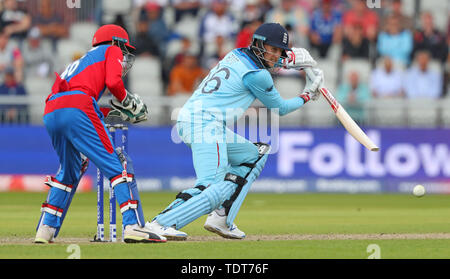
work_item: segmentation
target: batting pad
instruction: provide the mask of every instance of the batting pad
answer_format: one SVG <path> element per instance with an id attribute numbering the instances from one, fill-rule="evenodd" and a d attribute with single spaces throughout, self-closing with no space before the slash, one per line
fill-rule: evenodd
<path id="1" fill-rule="evenodd" d="M 194 196 L 182 204 L 166 212 L 159 215 L 155 218 L 159 224 L 165 227 L 175 226 L 176 229 L 180 229 L 203 215 L 208 214 L 219 207 L 227 199 L 233 194 L 237 186 L 236 184 L 229 181 L 223 181 L 211 185 L 198 195 Z"/>
<path id="2" fill-rule="evenodd" d="M 246 178 L 247 182 L 242 188 L 239 194 L 236 198 L 232 204 L 227 216 L 226 224 L 231 227 L 242 204 L 253 182 L 257 179 L 261 172 L 264 167 L 267 160 L 270 149 L 270 146 L 264 145 L 268 150 L 264 150 L 264 153 L 255 164 L 253 168 Z"/>

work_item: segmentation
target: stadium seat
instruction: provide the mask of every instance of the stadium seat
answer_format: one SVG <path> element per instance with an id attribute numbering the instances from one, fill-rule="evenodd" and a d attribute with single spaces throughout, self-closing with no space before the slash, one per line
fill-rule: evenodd
<path id="1" fill-rule="evenodd" d="M 297 76 L 278 76 L 274 79 L 274 83 L 275 87 L 283 98 L 285 99 L 292 98 L 297 96 L 302 92 L 304 85 L 304 79 L 299 75 Z"/>
<path id="2" fill-rule="evenodd" d="M 130 77 L 137 77 L 150 79 L 148 78 L 160 78 L 161 76 L 161 70 L 160 63 L 161 65 L 159 58 L 151 56 L 140 57 L 138 56 L 135 60 L 133 66 L 130 71 Z"/>
<path id="3" fill-rule="evenodd" d="M 407 125 L 407 120 L 406 109 L 407 101 L 401 98 L 378 98 L 370 100 L 367 104 L 367 119 L 366 123 L 370 125 L 381 126 L 389 126 L 391 127 L 396 126 L 398 127 Z"/>
<path id="4" fill-rule="evenodd" d="M 84 55 L 84 54 L 89 48 L 85 46 L 81 43 L 80 42 L 69 39 L 62 39 L 57 42 L 57 54 L 58 60 L 57 64 L 59 70 L 59 68 L 63 69 L 72 62 L 72 57 L 76 54 Z"/>
<path id="5" fill-rule="evenodd" d="M 370 62 L 369 62 L 365 59 L 351 59 L 344 61 L 342 71 L 342 76 L 345 80 L 348 76 L 351 71 L 355 71 L 359 73 L 360 79 L 362 81 L 367 83 L 369 80 L 370 74 L 372 69 L 371 68 Z"/>
<path id="6" fill-rule="evenodd" d="M 400 71 L 404 71 L 408 68 L 404 64 L 396 60 L 391 60 L 392 62 L 393 68 Z M 375 64 L 376 69 L 383 69 L 384 67 L 384 57 L 381 57 L 376 60 L 376 66 Z"/>
<path id="7" fill-rule="evenodd" d="M 449 11 L 449 2 L 447 1 L 421 1 L 421 11 L 429 11 L 433 15 L 434 23 L 436 28 L 443 32 L 447 32 L 447 28 Z"/>
<path id="8" fill-rule="evenodd" d="M 331 45 L 328 51 L 328 53 L 327 55 L 329 60 L 334 62 L 336 63 L 340 60 L 342 53 L 342 46 L 339 44 L 336 43 Z"/>
<path id="9" fill-rule="evenodd" d="M 337 121 L 336 117 L 332 109 L 323 96 L 322 96 L 316 101 L 311 101 L 299 110 L 303 110 L 304 116 L 304 121 L 307 126 L 314 127 L 330 127 L 336 125 Z"/>
<path id="10" fill-rule="evenodd" d="M 129 73 L 130 87 L 130 91 L 141 96 L 147 104 L 150 116 L 148 121 L 147 121 L 142 125 L 160 125 L 164 121 L 165 111 L 163 105 L 159 103 L 161 97 L 163 92 L 163 86 L 161 78 L 161 71 L 159 59 L 154 57 L 137 57 L 134 64 Z"/>
<path id="11" fill-rule="evenodd" d="M 168 42 L 166 52 L 166 60 L 170 61 L 178 54 L 183 51 L 183 43 L 181 39 L 173 39 Z M 191 41 L 191 45 L 189 49 L 191 51 L 194 53 L 199 53 L 199 46 L 198 42 L 194 41 Z"/>
<path id="12" fill-rule="evenodd" d="M 149 114 L 148 120 L 142 123 L 142 125 L 149 126 L 154 126 L 167 125 L 169 120 L 170 120 L 167 115 L 165 107 L 158 102 L 157 103 L 156 99 L 151 98 L 144 102 L 148 105 L 147 106 Z"/>
<path id="13" fill-rule="evenodd" d="M 407 107 L 406 107 L 408 122 L 408 126 L 413 127 L 430 128 L 438 126 L 439 106 L 438 101 L 433 99 L 425 98 L 421 98 L 419 99 L 413 99 L 407 100 Z"/>
<path id="14" fill-rule="evenodd" d="M 93 35 L 94 35 L 99 26 L 97 24 L 88 22 L 75 22 L 77 23 L 73 23 L 70 27 L 70 39 L 78 42 L 89 48 L 91 47 Z"/>
<path id="15" fill-rule="evenodd" d="M 32 101 L 29 107 L 30 120 L 31 124 L 42 124 L 42 117 L 44 110 L 44 106 L 46 97 L 51 93 L 51 88 L 55 79 L 51 78 L 29 77 L 25 79 L 24 84 L 26 90 L 29 97 Z"/>
<path id="16" fill-rule="evenodd" d="M 439 103 L 440 121 L 442 126 L 448 128 L 450 127 L 450 109 L 449 111 L 450 103 L 450 96 L 447 96 L 447 97 L 440 100 L 439 99 Z"/>
<path id="17" fill-rule="evenodd" d="M 415 0 L 402 0 L 402 12 L 407 16 L 414 17 L 415 11 Z"/>
<path id="18" fill-rule="evenodd" d="M 133 5 L 132 0 L 110 0 L 106 1 L 102 1 L 102 8 L 104 13 L 113 14 L 126 14 L 131 10 L 132 6 Z"/>
<path id="19" fill-rule="evenodd" d="M 130 91 L 139 95 L 144 96 L 161 96 L 162 94 L 163 88 L 162 83 L 161 81 L 157 79 L 145 80 L 139 79 L 141 80 L 133 80 L 130 84 Z"/>
<path id="20" fill-rule="evenodd" d="M 177 23 L 176 23 L 173 29 L 174 32 L 180 35 L 188 38 L 192 40 L 193 41 L 198 40 L 199 34 L 199 30 L 200 22 L 196 17 L 190 16 L 185 16 Z"/>
<path id="21" fill-rule="evenodd" d="M 299 109 L 294 111 L 290 113 L 283 116 L 280 116 L 279 119 L 280 126 L 285 127 L 297 127 L 303 125 L 305 122 L 305 110 L 302 108 Z"/>
<path id="22" fill-rule="evenodd" d="M 169 107 L 169 119 L 168 119 L 172 124 L 176 122 L 178 115 L 179 111 L 191 96 L 190 94 L 179 94 L 169 97 L 167 97 L 170 102 Z"/>
<path id="23" fill-rule="evenodd" d="M 331 59 L 316 59 L 318 69 L 319 68 L 323 70 L 325 81 L 325 85 L 330 91 L 334 93 L 337 87 L 338 77 L 338 62 Z"/>
<path id="24" fill-rule="evenodd" d="M 173 59 L 176 55 L 182 51 L 182 41 L 179 39 L 173 39 L 169 41 L 167 45 L 166 54 L 167 59 Z"/>
<path id="25" fill-rule="evenodd" d="M 217 44 L 214 42 L 210 43 L 205 43 L 205 47 L 204 54 L 205 57 L 213 57 L 217 52 Z M 223 48 L 225 53 L 227 53 L 230 51 L 234 49 L 234 41 L 229 40 L 225 40 L 224 43 Z"/>
<path id="26" fill-rule="evenodd" d="M 165 7 L 164 8 L 162 12 L 163 13 L 162 16 L 164 21 L 169 28 L 171 28 L 175 23 L 175 9 L 169 5 Z"/>

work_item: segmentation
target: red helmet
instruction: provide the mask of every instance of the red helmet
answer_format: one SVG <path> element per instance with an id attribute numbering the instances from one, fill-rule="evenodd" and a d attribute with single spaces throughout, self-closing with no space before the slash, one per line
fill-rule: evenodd
<path id="1" fill-rule="evenodd" d="M 102 43 L 109 42 L 116 40 L 123 42 L 127 48 L 130 48 L 134 50 L 135 48 L 134 46 L 130 45 L 129 41 L 129 37 L 126 31 L 121 27 L 117 25 L 111 24 L 107 24 L 109 25 L 104 25 L 99 28 L 94 35 L 92 42 L 92 46 L 94 47 Z"/>

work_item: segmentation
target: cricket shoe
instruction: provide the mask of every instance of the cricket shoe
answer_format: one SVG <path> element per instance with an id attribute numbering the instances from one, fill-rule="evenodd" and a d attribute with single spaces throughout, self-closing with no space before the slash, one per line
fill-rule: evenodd
<path id="1" fill-rule="evenodd" d="M 234 239 L 242 239 L 246 237 L 245 233 L 238 229 L 236 225 L 233 223 L 231 227 L 228 227 L 226 223 L 227 215 L 221 216 L 215 211 L 213 211 L 213 212 L 209 214 L 204 225 L 204 228 L 209 231 L 217 234 L 225 238 Z"/>
<path id="2" fill-rule="evenodd" d="M 167 241 L 167 239 L 166 238 L 151 231 L 145 227 L 141 227 L 137 224 L 133 224 L 135 225 L 127 225 L 125 228 L 124 233 L 124 237 L 123 239 L 125 243 L 163 243 Z"/>
<path id="3" fill-rule="evenodd" d="M 149 230 L 163 236 L 169 240 L 173 240 L 180 241 L 186 240 L 188 235 L 184 232 L 176 230 L 174 227 L 165 227 L 161 225 L 155 220 L 151 222 L 146 222 L 145 227 Z"/>
<path id="4" fill-rule="evenodd" d="M 39 228 L 36 234 L 36 236 L 34 242 L 35 243 L 44 244 L 53 243 L 54 235 L 56 231 L 56 228 L 43 224 L 39 227 Z"/>

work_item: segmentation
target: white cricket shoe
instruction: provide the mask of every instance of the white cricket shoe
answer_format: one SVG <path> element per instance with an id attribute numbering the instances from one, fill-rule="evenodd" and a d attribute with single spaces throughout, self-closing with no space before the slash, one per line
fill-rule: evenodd
<path id="1" fill-rule="evenodd" d="M 166 238 L 151 231 L 145 227 L 141 227 L 137 224 L 133 224 L 135 225 L 128 225 L 125 227 L 124 234 L 124 239 L 123 239 L 125 243 L 162 243 L 167 241 L 167 239 Z"/>
<path id="2" fill-rule="evenodd" d="M 146 222 L 145 227 L 146 228 L 151 231 L 162 236 L 163 236 L 169 240 L 174 240 L 181 241 L 186 240 L 188 235 L 185 232 L 179 231 L 172 227 L 165 227 L 161 225 L 155 220 L 151 222 Z"/>
<path id="3" fill-rule="evenodd" d="M 236 225 L 233 223 L 231 227 L 228 227 L 226 223 L 227 215 L 221 216 L 215 211 L 213 211 L 213 212 L 209 214 L 204 225 L 204 228 L 209 231 L 217 234 L 225 238 L 234 239 L 242 239 L 246 237 L 245 233 L 238 229 Z"/>
<path id="4" fill-rule="evenodd" d="M 43 244 L 53 243 L 54 235 L 56 231 L 56 228 L 43 224 L 39 227 L 39 228 L 36 234 L 36 236 L 34 242 L 34 243 L 38 243 Z"/>

